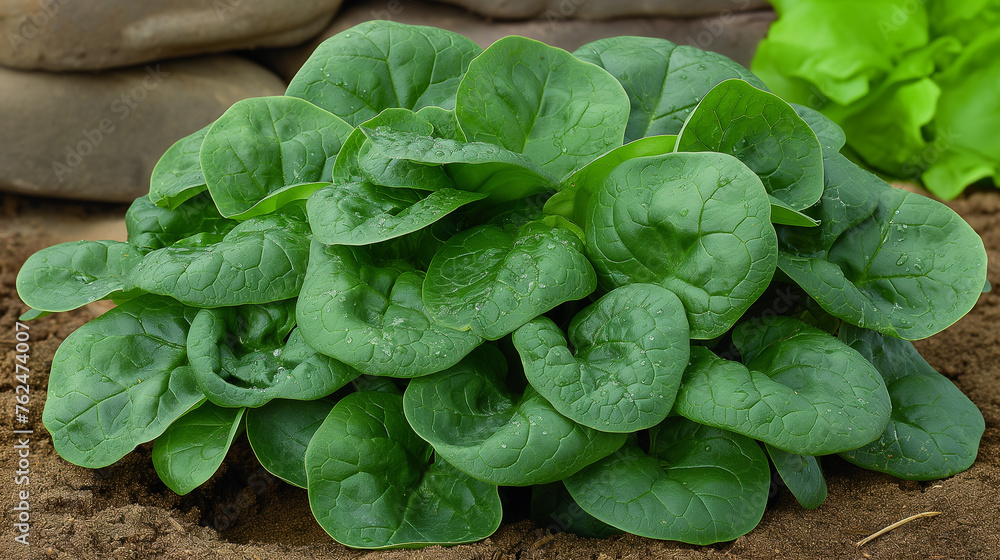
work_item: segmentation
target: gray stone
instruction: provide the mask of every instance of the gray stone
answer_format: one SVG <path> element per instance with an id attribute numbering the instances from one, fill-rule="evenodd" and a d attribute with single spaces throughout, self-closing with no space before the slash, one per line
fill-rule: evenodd
<path id="1" fill-rule="evenodd" d="M 721 53 L 746 66 L 750 63 L 758 44 L 766 34 L 776 14 L 770 10 L 743 12 L 724 12 L 712 17 L 683 19 L 660 17 L 627 18 L 608 21 L 585 21 L 574 19 L 541 19 L 513 22 L 491 22 L 462 9 L 436 4 L 406 0 L 373 0 L 345 8 L 322 34 L 300 47 L 263 51 L 257 58 L 289 81 L 321 41 L 357 24 L 374 19 L 389 19 L 403 23 L 436 26 L 462 34 L 484 47 L 507 35 L 522 35 L 571 51 L 588 42 L 613 36 L 630 35 L 664 38 L 679 44 L 686 44 Z M 737 5 L 742 6 L 744 0 L 738 0 Z"/>
<path id="2" fill-rule="evenodd" d="M 317 34 L 330 22 L 343 0 L 301 0 L 278 2 L 267 0 L 72 0 L 0 0 L 0 65 L 25 69 L 41 69 L 58 71 L 107 69 L 199 54 L 260 47 L 288 46 L 298 44 Z"/>
<path id="3" fill-rule="evenodd" d="M 523 19 L 527 18 L 604 20 L 626 17 L 689 17 L 714 15 L 766 8 L 769 4 L 764 0 L 540 0 L 506 0 L 498 2 L 494 0 L 436 0 L 442 2 L 459 6 L 488 17 L 500 19 Z"/>
<path id="4" fill-rule="evenodd" d="M 0 68 L 0 155 L 0 190 L 41 196 L 106 201 L 129 201 L 148 192 L 150 172 L 164 151 L 179 139 L 209 124 L 237 101 L 249 97 L 283 94 L 284 84 L 270 71 L 248 60 L 227 54 L 173 61 L 99 73 L 63 73 L 29 72 Z"/>

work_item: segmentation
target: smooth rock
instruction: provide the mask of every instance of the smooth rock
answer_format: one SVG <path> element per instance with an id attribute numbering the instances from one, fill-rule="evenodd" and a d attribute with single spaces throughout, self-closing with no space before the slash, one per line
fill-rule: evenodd
<path id="1" fill-rule="evenodd" d="M 764 0 L 540 0 L 505 0 L 498 2 L 494 0 L 436 0 L 444 3 L 456 5 L 485 16 L 500 19 L 523 19 L 527 18 L 604 20 L 626 17 L 690 17 L 714 15 L 766 8 L 769 4 Z"/>
<path id="2" fill-rule="evenodd" d="M 756 49 L 776 17 L 773 11 L 725 12 L 712 17 L 681 19 L 661 17 L 628 18 L 609 21 L 585 21 L 573 19 L 543 19 L 514 22 L 492 22 L 462 9 L 430 3 L 407 0 L 373 0 L 345 8 L 322 34 L 300 47 L 284 49 L 270 49 L 256 53 L 255 58 L 281 75 L 286 81 L 290 80 L 319 44 L 333 35 L 360 23 L 375 19 L 389 19 L 403 23 L 434 26 L 448 29 L 468 37 L 484 48 L 506 35 L 522 35 L 571 51 L 588 42 L 613 36 L 630 35 L 664 38 L 679 44 L 686 44 L 721 53 L 748 67 Z"/>
<path id="3" fill-rule="evenodd" d="M 152 0 L 148 1 L 118 0 L 0 0 L 0 65 L 24 69 L 67 70 L 92 70 L 128 66 L 157 60 L 240 49 L 296 45 L 319 33 L 330 21 L 344 0 L 300 0 L 281 2 L 266 0 Z"/>
<path id="4" fill-rule="evenodd" d="M 179 139 L 211 123 L 236 101 L 250 97 L 283 94 L 284 84 L 270 71 L 246 59 L 227 54 L 158 63 L 99 73 L 63 73 L 29 72 L 0 68 L 0 155 L 0 190 L 47 197 L 126 202 L 148 192 L 150 172 L 164 151 Z"/>

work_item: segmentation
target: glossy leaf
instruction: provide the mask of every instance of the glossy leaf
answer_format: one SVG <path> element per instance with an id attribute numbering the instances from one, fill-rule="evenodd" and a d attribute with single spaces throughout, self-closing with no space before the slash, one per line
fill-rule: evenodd
<path id="1" fill-rule="evenodd" d="M 631 108 L 625 134 L 625 143 L 646 136 L 678 134 L 688 115 L 711 88 L 726 79 L 737 78 L 745 80 L 757 87 L 764 87 L 763 82 L 739 64 L 719 54 L 684 45 L 676 45 L 664 39 L 625 36 L 603 39 L 583 45 L 573 53 L 578 58 L 603 68 L 619 81 L 627 93 Z"/>
<path id="2" fill-rule="evenodd" d="M 716 337 L 728 330 L 766 288 L 775 270 L 777 242 L 770 220 L 770 205 L 767 194 L 757 176 L 732 156 L 712 153 L 677 153 L 630 160 L 616 167 L 601 184 L 589 201 L 585 216 L 587 254 L 604 286 L 615 287 L 637 282 L 658 284 L 672 291 L 681 299 L 687 311 L 692 338 L 705 339 Z"/>
<path id="3" fill-rule="evenodd" d="M 891 336 L 913 340 L 927 337 L 949 326 L 968 312 L 977 301 L 985 281 L 987 260 L 982 240 L 968 224 L 949 208 L 926 197 L 891 187 L 838 154 L 828 157 L 825 164 L 826 190 L 820 204 L 809 213 L 823 224 L 815 235 L 793 228 L 781 228 L 780 269 L 804 289 L 830 313 L 850 323 Z"/>
<path id="4" fill-rule="evenodd" d="M 307 202 L 307 210 L 311 226 L 316 239 L 326 244 L 365 245 L 381 242 L 408 234 L 430 225 L 462 206 L 486 198 L 485 194 L 445 188 L 427 194 L 411 189 L 390 188 L 366 183 L 348 183 L 323 188 L 312 195 Z"/>
<path id="5" fill-rule="evenodd" d="M 206 181 L 202 172 L 200 160 L 200 150 L 210 125 L 203 128 L 175 142 L 161 157 L 153 168 L 150 178 L 149 200 L 155 205 L 173 210 L 189 199 L 207 189 Z"/>
<path id="6" fill-rule="evenodd" d="M 205 138 L 200 155 L 201 165 L 210 192 L 222 216 L 243 219 L 269 213 L 294 200 L 304 199 L 331 180 L 333 165 L 344 141 L 353 129 L 338 117 L 308 102 L 292 97 L 277 96 L 247 99 L 236 103 L 211 126 Z"/>
<path id="7" fill-rule="evenodd" d="M 501 522 L 501 503 L 495 486 L 470 478 L 442 460 L 431 461 L 433 449 L 413 432 L 403 415 L 402 396 L 379 392 L 362 392 L 349 394 L 335 406 L 312 438 L 306 452 L 306 465 L 310 506 L 320 525 L 338 542 L 356 548 L 385 548 L 422 546 L 430 544 L 453 544 L 483 539 L 494 532 Z"/>
<path id="8" fill-rule="evenodd" d="M 601 432 L 579 425 L 561 415 L 542 397 L 529 387 L 522 396 L 512 395 L 505 386 L 506 362 L 494 347 L 483 345 L 459 364 L 443 372 L 412 380 L 403 395 L 406 418 L 417 433 L 431 444 L 438 455 L 459 469 L 480 480 L 499 485 L 524 486 L 558 481 L 618 449 L 625 442 L 625 435 Z"/>
<path id="9" fill-rule="evenodd" d="M 155 441 L 152 452 L 152 462 L 160 479 L 177 494 L 184 495 L 206 482 L 220 467 L 233 441 L 240 431 L 244 408 L 224 408 L 206 402 L 178 419 Z"/>
<path id="10" fill-rule="evenodd" d="M 684 376 L 675 407 L 677 413 L 694 421 L 743 434 L 788 452 L 803 455 L 823 455 L 855 448 L 876 439 L 889 421 L 890 404 L 884 383 L 875 368 L 859 354 L 829 334 L 787 317 L 779 317 L 766 324 L 740 323 L 733 332 L 733 340 L 747 365 L 719 358 L 705 347 L 692 347 L 691 362 Z"/>
<path id="11" fill-rule="evenodd" d="M 826 482 L 816 457 L 789 453 L 765 444 L 765 448 L 783 482 L 788 488 L 801 506 L 806 509 L 814 509 L 820 506 L 825 500 L 828 494 Z"/>
<path id="12" fill-rule="evenodd" d="M 53 359 L 43 419 L 57 452 L 65 459 L 82 466 L 98 468 L 112 464 L 141 444 L 157 438 L 178 418 L 203 400 L 204 396 L 197 388 L 189 368 L 185 347 L 189 326 L 197 310 L 179 304 L 167 298 L 146 295 L 119 305 L 71 333 L 59 347 Z"/>
<path id="13" fill-rule="evenodd" d="M 289 85 L 285 95 L 303 98 L 335 114 L 355 127 L 387 108 L 403 108 L 415 111 L 428 106 L 439 106 L 449 110 L 455 106 L 455 91 L 471 60 L 482 52 L 481 48 L 467 38 L 452 32 L 436 28 L 401 24 L 389 21 L 374 21 L 360 24 L 337 34 L 323 42 L 303 65 Z"/>
<path id="14" fill-rule="evenodd" d="M 622 144 L 626 123 L 629 117 L 628 98 L 614 78 L 598 68 L 580 61 L 565 51 L 522 37 L 510 36 L 498 40 L 472 62 L 458 89 L 456 113 L 459 122 L 469 141 L 491 143 L 526 156 L 555 177 L 563 177 L 609 150 Z"/>
<path id="15" fill-rule="evenodd" d="M 303 488 L 307 488 L 307 478 L 305 466 L 306 449 L 312 437 L 326 418 L 335 403 L 325 399 L 302 401 L 275 399 L 260 407 L 246 410 L 246 435 L 255 455 L 262 466 L 272 474 L 290 484 Z"/>
<path id="16" fill-rule="evenodd" d="M 387 108 L 355 128 L 347 138 L 338 154 L 332 170 L 332 182 L 337 185 L 354 182 L 364 182 L 368 180 L 360 167 L 359 156 L 368 142 L 362 127 L 373 128 L 387 126 L 394 130 L 424 135 L 431 135 L 434 129 L 432 124 L 417 113 L 403 108 Z M 391 178 L 405 177 L 410 183 L 410 187 L 428 190 L 454 186 L 450 179 L 444 174 L 443 170 L 435 168 L 425 168 L 421 170 L 423 174 L 408 174 L 403 165 L 396 168 L 383 169 L 382 177 Z M 388 162 L 387 158 L 383 158 L 383 166 Z"/>
<path id="17" fill-rule="evenodd" d="M 806 122 L 816 135 L 825 151 L 835 153 L 841 151 L 846 142 L 846 136 L 843 130 L 832 120 L 822 113 L 807 106 L 794 103 L 790 103 L 791 106 L 802 119 Z"/>
<path id="18" fill-rule="evenodd" d="M 314 348 L 367 374 L 409 378 L 425 375 L 445 369 L 459 361 L 481 342 L 481 338 L 472 332 L 456 330 L 435 320 L 425 309 L 421 297 L 424 278 L 422 272 L 375 263 L 367 249 L 342 246 L 326 246 L 314 241 L 303 289 L 296 306 L 297 321 L 305 340 Z"/>
<path id="19" fill-rule="evenodd" d="M 912 480 L 932 480 L 951 476 L 969 468 L 975 460 L 985 425 L 982 413 L 951 381 L 937 372 L 923 359 L 910 342 L 884 336 L 870 330 L 843 325 L 838 337 L 875 365 L 887 385 L 892 407 L 889 423 L 882 435 L 867 445 L 841 453 L 842 458 L 865 468 L 887 473 L 900 478 Z"/>
<path id="20" fill-rule="evenodd" d="M 208 193 L 198 193 L 174 208 L 168 209 L 154 205 L 149 196 L 138 197 L 131 205 L 125 216 L 128 243 L 150 250 L 154 250 L 169 246 L 194 235 L 223 236 L 239 223 L 234 220 L 223 218 Z"/>
<path id="21" fill-rule="evenodd" d="M 770 474 L 766 458 L 757 443 L 747 437 L 673 417 L 651 430 L 649 454 L 645 453 L 636 445 L 628 444 L 616 453 L 582 470 L 564 481 L 570 494 L 585 511 L 607 524 L 640 536 L 703 545 L 732 540 L 748 532 L 756 526 L 764 513 L 770 484 Z"/>
<path id="22" fill-rule="evenodd" d="M 423 304 L 437 322 L 455 329 L 468 330 L 486 339 L 495 340 L 511 332 L 532 318 L 564 302 L 579 299 L 591 293 L 596 288 L 596 278 L 592 267 L 583 253 L 583 245 L 578 237 L 569 230 L 550 226 L 541 222 L 531 222 L 519 228 L 491 226 L 479 226 L 462 232 L 447 240 L 431 262 L 424 281 Z"/>
<path id="23" fill-rule="evenodd" d="M 569 325 L 569 340 L 552 320 L 544 316 L 537 317 L 514 332 L 513 342 L 520 355 L 528 382 L 562 414 L 579 423 L 601 431 L 626 433 L 648 428 L 660 423 L 670 413 L 689 355 L 689 342 L 687 320 L 683 306 L 677 296 L 665 288 L 648 284 L 631 284 L 612 291 L 578 313 Z"/>
<path id="24" fill-rule="evenodd" d="M 676 151 L 706 151 L 730 154 L 740 160 L 758 175 L 769 195 L 795 210 L 801 210 L 815 204 L 823 194 L 823 158 L 822 149 L 816 135 L 789 104 L 773 94 L 762 90 L 741 79 L 729 79 L 720 83 L 708 92 L 689 116 L 678 136 Z"/>

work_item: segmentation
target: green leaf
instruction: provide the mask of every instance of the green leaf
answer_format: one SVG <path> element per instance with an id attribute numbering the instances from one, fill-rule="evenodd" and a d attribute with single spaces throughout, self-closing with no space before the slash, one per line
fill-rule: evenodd
<path id="1" fill-rule="evenodd" d="M 371 153 L 425 167 L 442 166 L 457 188 L 464 190 L 489 194 L 492 200 L 499 203 L 522 198 L 555 188 L 557 180 L 526 156 L 502 148 L 494 144 L 482 142 L 464 142 L 392 130 L 388 127 L 361 128 L 370 141 Z M 377 175 L 368 174 L 369 180 L 376 181 Z M 365 158 L 361 156 L 361 167 L 365 170 Z"/>
<path id="2" fill-rule="evenodd" d="M 401 24 L 388 21 L 374 21 L 360 24 L 335 35 L 318 46 L 289 84 L 286 95 L 303 98 L 335 114 L 355 127 L 387 108 L 403 108 L 415 111 L 428 106 L 439 106 L 447 110 L 455 107 L 455 91 L 472 59 L 481 53 L 482 49 L 465 37 L 443 29 Z"/>
<path id="3" fill-rule="evenodd" d="M 307 488 L 307 478 L 305 466 L 306 449 L 314 434 L 326 418 L 335 403 L 326 399 L 302 401 L 275 399 L 260 407 L 246 410 L 246 435 L 255 455 L 265 469 L 272 474 L 288 483 L 301 488 Z"/>
<path id="4" fill-rule="evenodd" d="M 463 142 L 467 141 L 465 134 L 457 120 L 457 116 L 454 109 L 448 110 L 441 107 L 432 106 L 428 106 L 420 109 L 417 113 L 421 118 L 425 119 L 433 125 L 433 136 L 440 138 L 445 138 Z"/>
<path id="5" fill-rule="evenodd" d="M 528 382 L 562 414 L 579 423 L 601 431 L 628 433 L 652 427 L 666 418 L 670 411 L 688 361 L 690 348 L 686 315 L 680 300 L 667 289 L 652 284 L 630 284 L 610 292 L 577 314 L 569 325 L 569 342 L 556 324 L 545 316 L 539 316 L 515 331 L 513 341 L 520 355 Z"/>
<path id="6" fill-rule="evenodd" d="M 432 448 L 414 433 L 403 415 L 402 396 L 379 392 L 361 392 L 347 395 L 333 409 L 311 439 L 306 452 L 306 465 L 310 506 L 320 525 L 338 542 L 356 548 L 390 548 L 471 542 L 486 538 L 496 530 L 502 518 L 501 504 L 496 486 L 472 479 L 440 459 L 431 462 Z"/>
<path id="7" fill-rule="evenodd" d="M 298 324 L 306 341 L 319 351 L 354 367 L 366 374 L 408 378 L 425 375 L 445 369 L 458 362 L 482 341 L 473 332 L 456 330 L 435 320 L 424 308 L 421 297 L 423 273 L 393 266 L 381 266 L 373 260 L 367 249 L 344 246 L 326 246 L 314 241 L 303 287 L 296 308 Z"/>
<path id="8" fill-rule="evenodd" d="M 750 531 L 758 524 L 764 513 L 770 484 L 770 476 L 767 460 L 757 443 L 746 437 L 673 417 L 651 430 L 649 454 L 645 453 L 636 445 L 630 443 L 614 454 L 582 470 L 564 481 L 569 493 L 584 510 L 603 522 L 639 536 L 703 545 L 732 540 Z"/>
<path id="9" fill-rule="evenodd" d="M 423 304 L 435 320 L 454 329 L 469 330 L 486 339 L 495 340 L 511 332 L 529 320 L 565 302 L 585 297 L 596 288 L 596 279 L 593 269 L 583 253 L 583 245 L 578 237 L 567 229 L 555 227 L 535 221 L 518 228 L 482 225 L 462 232 L 447 240 L 431 262 L 424 282 Z"/>
<path id="10" fill-rule="evenodd" d="M 295 297 L 299 291 L 308 259 L 309 231 L 302 211 L 286 212 L 247 219 L 234 228 L 219 241 L 194 244 L 178 244 L 148 253 L 128 274 L 127 283 L 147 292 L 170 296 L 186 304 L 198 307 L 214 307 L 273 302 Z"/>
<path id="11" fill-rule="evenodd" d="M 364 182 L 368 180 L 360 167 L 359 156 L 369 143 L 362 127 L 374 128 L 387 126 L 394 130 L 424 135 L 431 135 L 434 129 L 432 124 L 416 113 L 407 109 L 397 108 L 387 108 L 352 131 L 345 141 L 334 163 L 332 174 L 332 182 L 337 185 L 354 182 Z M 411 187 L 429 190 L 455 186 L 442 169 L 423 166 L 415 169 L 420 173 L 410 173 L 415 167 L 402 165 L 393 167 L 384 167 L 379 178 L 391 179 L 393 183 L 400 179 L 410 182 Z M 386 166 L 392 161 L 382 157 L 381 165 Z M 375 161 L 369 161 L 369 167 L 375 167 Z"/>
<path id="12" fill-rule="evenodd" d="M 329 395 L 358 376 L 358 371 L 316 351 L 307 344 L 299 330 L 293 330 L 295 299 L 263 305 L 203 309 L 193 320 L 187 342 L 188 354 L 198 386 L 215 405 L 226 407 L 258 407 L 276 398 L 300 400 L 311 400 Z"/>
<path id="13" fill-rule="evenodd" d="M 878 439 L 862 447 L 840 453 L 841 457 L 864 468 L 911 480 L 930 480 L 948 477 L 968 469 L 975 459 L 985 425 L 981 412 L 951 381 L 937 372 L 923 359 L 910 342 L 883 336 L 876 332 L 844 324 L 838 337 L 859 352 L 876 367 L 886 383 L 893 408 L 888 426 Z"/>
<path id="14" fill-rule="evenodd" d="M 769 194 L 794 210 L 801 210 L 815 204 L 823 194 L 823 152 L 816 135 L 790 105 L 775 95 L 757 88 L 742 79 L 729 79 L 720 83 L 707 93 L 688 118 L 678 136 L 676 150 L 696 152 L 706 151 L 732 154 L 757 174 Z"/>
<path id="15" fill-rule="evenodd" d="M 323 188 L 312 195 L 307 202 L 307 211 L 315 238 L 325 244 L 362 245 L 377 243 L 405 235 L 428 226 L 464 205 L 485 198 L 486 194 L 444 188 L 428 194 L 414 190 L 379 186 L 368 183 L 347 183 Z"/>
<path id="16" fill-rule="evenodd" d="M 561 482 L 533 486 L 531 496 L 531 517 L 536 526 L 548 529 L 550 533 L 555 534 L 565 531 L 587 538 L 606 539 L 616 535 L 620 535 L 622 531 L 596 519 L 585 511 L 575 502 Z"/>
<path id="17" fill-rule="evenodd" d="M 587 242 L 587 253 L 604 287 L 615 287 L 637 282 L 658 284 L 672 291 L 681 299 L 687 311 L 692 338 L 711 339 L 727 331 L 762 293 L 770 281 L 775 269 L 777 242 L 770 220 L 770 202 L 758 176 L 732 156 L 713 153 L 675 153 L 626 161 L 612 171 L 593 194 L 586 209 L 584 228 Z"/>
<path id="18" fill-rule="evenodd" d="M 765 448 L 782 480 L 792 493 L 800 505 L 806 509 L 814 509 L 820 506 L 825 500 L 827 496 L 827 486 L 818 461 L 816 457 L 800 455 L 786 452 L 769 445 L 765 444 Z"/>
<path id="19" fill-rule="evenodd" d="M 547 214 L 559 215 L 579 225 L 584 223 L 585 211 L 589 203 L 590 198 L 600 185 L 617 166 L 631 159 L 648 156 L 662 155 L 673 152 L 676 144 L 676 136 L 654 136 L 638 139 L 616 148 L 589 163 L 563 180 L 557 193 L 546 202 L 544 209 Z"/>
<path id="20" fill-rule="evenodd" d="M 200 150 L 210 125 L 203 128 L 175 142 L 161 157 L 153 168 L 150 178 L 149 200 L 157 206 L 173 210 L 192 197 L 206 190 L 207 186 L 201 167 L 200 158 Z"/>
<path id="21" fill-rule="evenodd" d="M 130 244 L 150 250 L 158 249 L 172 245 L 195 234 L 203 234 L 223 236 L 239 223 L 237 221 L 223 218 L 208 193 L 199 193 L 169 210 L 153 204 L 149 196 L 138 197 L 131 205 L 125 215 L 125 223 L 128 236 L 127 240 Z"/>
<path id="22" fill-rule="evenodd" d="M 625 36 L 603 39 L 583 45 L 573 53 L 576 57 L 605 69 L 619 81 L 627 93 L 631 108 L 625 134 L 625 143 L 646 136 L 678 134 L 688 115 L 711 88 L 726 79 L 737 78 L 745 80 L 757 87 L 764 87 L 762 82 L 741 65 L 719 54 L 684 45 L 679 46 L 663 39 Z"/>
<path id="23" fill-rule="evenodd" d="M 469 141 L 495 144 L 512 151 L 524 154 L 555 177 L 563 177 L 611 149 L 622 144 L 629 113 L 627 96 L 615 79 L 602 70 L 575 58 L 567 52 L 524 37 L 509 36 L 498 40 L 472 62 L 458 89 L 456 115 Z"/>
<path id="24" fill-rule="evenodd" d="M 809 233 L 793 228 L 780 228 L 781 247 L 778 264 L 782 271 L 809 293 L 828 312 L 852 324 L 909 340 L 924 338 L 948 327 L 969 311 L 977 301 L 986 278 L 987 260 L 982 240 L 964 220 L 947 207 L 926 197 L 891 187 L 873 175 L 860 169 L 841 155 L 835 154 L 826 160 L 826 190 L 820 204 L 808 213 L 821 221 L 820 232 Z"/>
<path id="25" fill-rule="evenodd" d="M 684 376 L 675 406 L 675 412 L 694 421 L 747 435 L 787 452 L 804 455 L 823 455 L 852 449 L 871 441 L 884 431 L 890 412 L 889 396 L 878 372 L 859 354 L 829 334 L 788 317 L 779 317 L 765 324 L 741 323 L 733 332 L 733 341 L 742 354 L 745 365 L 720 358 L 704 347 L 692 347 L 690 364 Z"/>
<path id="26" fill-rule="evenodd" d="M 155 442 L 152 451 L 152 462 L 160 479 L 174 492 L 181 495 L 187 494 L 208 480 L 220 467 L 233 441 L 240 431 L 244 408 L 223 408 L 207 402 L 178 418 Z"/>
<path id="27" fill-rule="evenodd" d="M 827 116 L 818 111 L 807 106 L 794 103 L 790 103 L 791 106 L 802 119 L 806 122 L 816 135 L 825 151 L 834 152 L 839 152 L 846 142 L 846 136 L 842 128 Z"/>
<path id="28" fill-rule="evenodd" d="M 55 449 L 66 460 L 92 469 L 110 465 L 131 451 L 138 445 L 156 439 L 173 422 L 205 398 L 198 390 L 189 369 L 185 347 L 189 324 L 198 310 L 183 306 L 167 298 L 146 295 L 121 304 L 72 332 L 59 347 L 53 359 L 42 422 L 51 435 Z"/>
<path id="29" fill-rule="evenodd" d="M 334 115 L 308 102 L 292 97 L 277 96 L 246 99 L 233 104 L 209 129 L 201 149 L 201 164 L 209 190 L 222 216 L 243 219 L 269 213 L 294 200 L 304 199 L 331 180 L 333 165 L 344 141 L 352 131 L 352 127 Z"/>
<path id="30" fill-rule="evenodd" d="M 771 211 L 771 222 L 775 224 L 787 225 L 801 227 L 815 227 L 819 225 L 819 221 L 798 210 L 793 209 L 785 203 L 770 195 Z"/>
<path id="31" fill-rule="evenodd" d="M 459 469 L 480 480 L 499 485 L 525 486 L 558 481 L 618 449 L 625 442 L 625 435 L 601 432 L 579 425 L 561 415 L 530 386 L 521 397 L 512 395 L 504 384 L 506 360 L 494 346 L 483 345 L 458 364 L 445 371 L 410 381 L 404 396 L 404 408 L 407 420 L 419 436 L 431 444 L 438 455 Z"/>
<path id="32" fill-rule="evenodd" d="M 137 266 L 147 251 L 131 244 L 115 241 L 78 241 L 58 244 L 38 251 L 28 258 L 18 273 L 16 283 L 18 294 L 22 301 L 35 310 L 51 312 L 68 311 L 128 290 L 132 287 L 127 278 L 128 272 Z"/>

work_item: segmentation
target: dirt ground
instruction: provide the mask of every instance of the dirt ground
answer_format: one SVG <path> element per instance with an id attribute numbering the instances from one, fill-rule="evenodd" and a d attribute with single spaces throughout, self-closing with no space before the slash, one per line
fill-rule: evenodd
<path id="1" fill-rule="evenodd" d="M 996 559 L 1000 554 L 1000 328 L 1000 288 L 983 295 L 976 309 L 952 328 L 916 345 L 930 363 L 959 386 L 983 411 L 987 427 L 976 463 L 967 471 L 948 479 L 921 483 L 904 481 L 855 467 L 833 456 L 821 460 L 829 486 L 829 499 L 815 511 L 802 510 L 787 490 L 781 489 L 756 530 L 730 543 L 699 547 L 628 536 L 599 540 L 581 538 L 517 518 L 524 493 L 508 494 L 508 509 L 514 512 L 494 536 L 477 544 L 409 551 L 357 551 L 335 544 L 312 520 L 305 491 L 285 485 L 258 465 L 243 437 L 235 444 L 220 472 L 200 488 L 181 498 L 158 481 L 150 459 L 150 445 L 141 447 L 111 467 L 95 471 L 77 467 L 58 458 L 40 421 L 53 350 L 72 330 L 109 307 L 101 303 L 73 312 L 30 322 L 30 411 L 27 423 L 15 421 L 15 320 L 25 310 L 14 290 L 15 273 L 29 254 L 54 242 L 84 238 L 123 238 L 124 207 L 52 202 L 0 194 L 0 489 L 0 557 L 7 559 L 339 559 L 380 560 L 401 559 L 563 560 L 757 558 L 807 559 L 846 558 L 902 559 Z M 975 193 L 952 205 L 984 238 L 990 254 L 990 282 L 1000 287 L 1000 192 Z M 898 520 L 924 511 L 939 511 L 939 516 L 917 519 L 859 548 L 853 543 Z M 29 518 L 28 546 L 16 541 L 18 516 Z M 32 434 L 13 434 L 30 428 Z M 21 491 L 29 492 L 22 505 Z"/>

